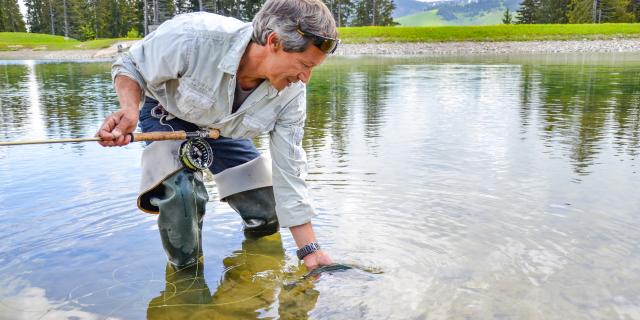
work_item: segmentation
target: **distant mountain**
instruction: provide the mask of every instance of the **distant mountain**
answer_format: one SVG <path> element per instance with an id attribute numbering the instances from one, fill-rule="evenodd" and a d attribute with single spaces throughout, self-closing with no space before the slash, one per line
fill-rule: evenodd
<path id="1" fill-rule="evenodd" d="M 425 2 L 414 0 L 394 0 L 396 8 L 393 13 L 393 18 L 405 16 L 421 12 L 426 10 L 427 6 Z"/>
<path id="2" fill-rule="evenodd" d="M 402 25 L 409 26 L 426 26 L 449 25 L 477 25 L 500 24 L 504 12 L 508 7 L 511 12 L 515 12 L 520 6 L 521 0 L 454 0 L 438 2 L 422 2 L 414 0 L 395 0 L 396 8 L 394 12 L 394 20 Z"/>

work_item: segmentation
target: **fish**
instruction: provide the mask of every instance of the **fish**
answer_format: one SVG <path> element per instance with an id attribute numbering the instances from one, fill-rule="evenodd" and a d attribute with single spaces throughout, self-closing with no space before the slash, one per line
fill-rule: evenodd
<path id="1" fill-rule="evenodd" d="M 349 270 L 358 270 L 363 271 L 367 273 L 374 274 L 379 274 L 383 273 L 380 269 L 374 268 L 365 268 L 350 264 L 338 263 L 333 263 L 335 264 L 321 266 L 308 272 L 297 280 L 287 283 L 285 283 L 284 288 L 289 290 L 294 288 L 300 284 L 308 281 L 312 281 L 317 279 L 323 274 L 332 274 L 338 272 L 343 272 Z"/>
<path id="2" fill-rule="evenodd" d="M 335 272 L 340 272 L 352 269 L 355 267 L 352 265 L 339 263 L 335 263 L 330 265 L 325 265 L 312 270 L 303 276 L 302 275 L 302 279 L 307 279 L 321 275 L 323 273 L 327 273 L 331 274 Z"/>

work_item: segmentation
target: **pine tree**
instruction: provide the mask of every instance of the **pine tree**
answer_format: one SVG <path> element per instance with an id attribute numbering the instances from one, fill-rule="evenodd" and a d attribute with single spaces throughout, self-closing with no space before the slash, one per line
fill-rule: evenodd
<path id="1" fill-rule="evenodd" d="M 0 32 L 25 32 L 26 30 L 23 18 L 16 0 L 0 0 Z"/>
<path id="2" fill-rule="evenodd" d="M 355 14 L 353 18 L 353 25 L 358 26 L 383 26 L 396 24 L 391 16 L 395 6 L 393 0 L 359 0 L 355 5 Z"/>
<path id="3" fill-rule="evenodd" d="M 59 8 L 54 7 L 56 3 L 49 0 L 25 0 L 24 2 L 27 9 L 27 21 L 30 31 L 36 33 L 43 33 L 55 35 L 56 33 L 56 27 Z"/>
<path id="4" fill-rule="evenodd" d="M 174 14 L 174 6 L 173 0 L 152 0 L 154 10 L 153 11 L 152 16 L 153 16 L 152 20 L 155 25 L 159 25 L 159 24 L 172 18 Z"/>
<path id="5" fill-rule="evenodd" d="M 42 29 L 42 11 L 41 0 L 24 0 L 25 7 L 27 8 L 27 13 L 26 20 L 29 27 L 30 32 L 40 33 Z"/>
<path id="6" fill-rule="evenodd" d="M 244 21 L 252 21 L 254 17 L 260 9 L 264 3 L 266 1 L 264 0 L 246 0 L 242 1 L 242 12 L 240 15 L 240 19 Z"/>
<path id="7" fill-rule="evenodd" d="M 345 26 L 349 23 L 349 20 L 352 15 L 354 11 L 354 4 L 352 0 L 325 0 L 324 2 L 332 13 L 338 27 Z"/>
<path id="8" fill-rule="evenodd" d="M 519 9 L 517 10 L 517 14 L 516 18 L 518 24 L 532 24 L 537 22 L 537 10 L 540 4 L 540 0 L 524 0 L 521 4 Z"/>
<path id="9" fill-rule="evenodd" d="M 395 3 L 391 0 L 378 0 L 378 7 L 376 20 L 377 24 L 375 25 L 384 26 L 396 25 L 399 23 L 394 22 L 392 16 L 393 12 L 396 8 Z"/>
<path id="10" fill-rule="evenodd" d="M 572 0 L 569 7 L 568 20 L 571 23 L 584 23 L 631 22 L 635 20 L 636 18 L 633 11 L 628 10 L 634 6 L 632 0 Z"/>
<path id="11" fill-rule="evenodd" d="M 636 22 L 640 22 L 640 0 L 631 0 L 628 8 L 627 11 L 635 16 L 635 20 Z"/>
<path id="12" fill-rule="evenodd" d="M 98 13 L 98 2 L 102 0 L 84 0 L 79 7 L 79 11 L 80 21 L 78 22 L 77 29 L 78 39 L 83 40 L 95 39 L 99 38 Z"/>
<path id="13" fill-rule="evenodd" d="M 599 18 L 601 23 L 618 23 L 633 22 L 635 19 L 634 13 L 627 11 L 631 4 L 631 0 L 602 0 L 601 3 L 602 8 L 601 9 L 602 14 Z"/>
<path id="14" fill-rule="evenodd" d="M 597 22 L 597 15 L 595 14 L 597 11 L 597 6 L 598 0 L 571 0 L 569 7 L 569 11 L 567 14 L 569 23 L 592 23 Z"/>
<path id="15" fill-rule="evenodd" d="M 569 6 L 570 0 L 540 0 L 536 15 L 536 23 L 554 23 L 558 24 L 567 23 L 567 15 L 569 10 Z"/>
<path id="16" fill-rule="evenodd" d="M 505 12 L 502 20 L 503 24 L 512 24 L 512 15 L 509 10 L 509 8 L 507 8 Z"/>

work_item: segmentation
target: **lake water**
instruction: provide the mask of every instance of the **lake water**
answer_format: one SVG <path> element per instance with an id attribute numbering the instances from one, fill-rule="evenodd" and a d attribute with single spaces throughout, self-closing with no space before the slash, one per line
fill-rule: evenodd
<path id="1" fill-rule="evenodd" d="M 208 182 L 211 197 L 203 229 L 204 262 L 198 269 L 176 272 L 167 267 L 154 216 L 140 212 L 135 205 L 142 147 L 138 142 L 122 148 L 103 148 L 94 143 L 0 147 L 0 319 L 244 319 L 258 318 L 305 319 L 636 319 L 640 317 L 640 63 L 639 55 L 565 55 L 429 58 L 332 58 L 317 70 L 308 88 L 308 114 L 304 144 L 308 154 L 311 195 L 319 216 L 313 221 L 320 242 L 336 261 L 382 271 L 379 275 L 357 270 L 322 275 L 319 279 L 286 286 L 305 273 L 297 264 L 294 242 L 288 231 L 258 240 L 244 240 L 240 218 L 227 205 L 217 202 L 215 186 Z M 48 63 L 28 61 L 0 61 L 0 140 L 83 137 L 93 135 L 106 115 L 117 109 L 110 82 L 109 63 Z M 269 145 L 263 136 L 255 141 L 263 152 Z"/>

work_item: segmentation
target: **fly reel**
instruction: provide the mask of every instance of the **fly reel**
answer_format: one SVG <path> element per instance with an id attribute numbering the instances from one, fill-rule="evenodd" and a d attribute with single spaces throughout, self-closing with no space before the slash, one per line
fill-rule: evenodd
<path id="1" fill-rule="evenodd" d="M 195 138 L 193 139 L 189 139 L 182 143 L 179 150 L 179 157 L 184 166 L 191 171 L 204 170 L 209 168 L 213 162 L 213 151 L 208 142 L 201 138 Z"/>

